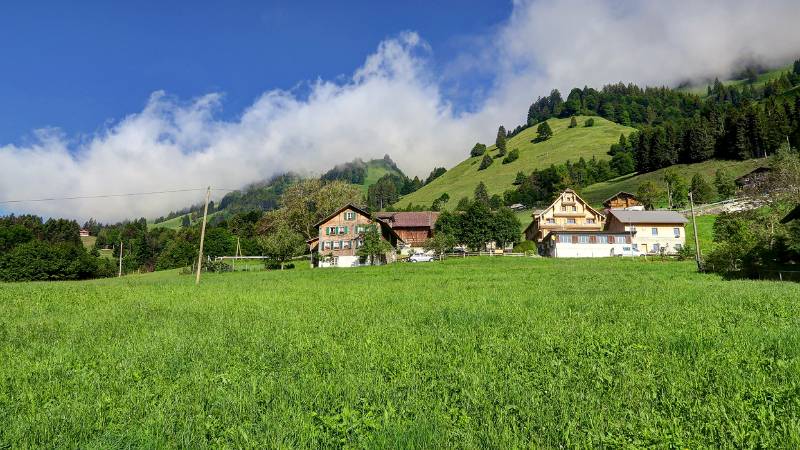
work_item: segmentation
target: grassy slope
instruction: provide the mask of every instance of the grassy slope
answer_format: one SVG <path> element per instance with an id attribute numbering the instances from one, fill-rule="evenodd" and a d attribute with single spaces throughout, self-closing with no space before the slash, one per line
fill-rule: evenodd
<path id="1" fill-rule="evenodd" d="M 797 447 L 800 443 L 800 411 L 796 394 L 800 364 L 800 317 L 795 313 L 800 284 L 723 280 L 716 276 L 694 274 L 692 263 L 628 260 L 564 260 L 517 258 L 470 258 L 423 265 L 402 264 L 360 269 L 208 274 L 198 288 L 191 277 L 168 272 L 89 282 L 3 284 L 0 297 L 0 443 L 15 447 L 341 447 L 567 447 L 579 444 L 588 447 Z"/>
<path id="2" fill-rule="evenodd" d="M 536 127 L 532 127 L 509 139 L 507 146 L 508 152 L 517 147 L 520 151 L 520 158 L 515 162 L 503 165 L 500 159 L 496 159 L 492 165 L 483 171 L 477 171 L 482 157 L 468 158 L 428 185 L 413 193 L 403 197 L 398 201 L 397 206 L 404 207 L 409 203 L 429 205 L 444 192 L 449 193 L 450 200 L 446 207 L 453 208 L 461 197 L 472 197 L 476 186 L 481 180 L 485 183 L 490 194 L 501 194 L 506 190 L 511 188 L 517 172 L 522 171 L 528 174 L 534 169 L 546 167 L 552 164 L 562 163 L 568 160 L 577 161 L 580 156 L 589 159 L 594 156 L 601 158 L 609 158 L 606 153 L 612 143 L 617 142 L 621 133 L 628 134 L 634 130 L 595 116 L 595 127 L 587 128 L 582 127 L 585 117 L 578 117 L 579 128 L 568 129 L 570 119 L 552 119 L 548 121 L 555 135 L 546 142 L 534 144 L 529 142 L 536 137 Z M 496 156 L 496 150 L 493 144 L 489 149 L 489 155 Z"/>
<path id="3" fill-rule="evenodd" d="M 788 64 L 788 65 L 760 74 L 752 86 L 759 87 L 774 79 L 779 78 L 783 73 L 791 71 L 793 68 L 793 64 Z M 703 97 L 707 96 L 707 89 L 709 85 L 713 85 L 713 83 L 709 83 L 680 89 L 679 90 L 699 95 Z M 748 83 L 747 79 L 740 79 L 738 80 L 731 80 L 723 81 L 723 84 L 727 86 L 735 86 L 739 87 Z"/>
<path id="4" fill-rule="evenodd" d="M 182 215 L 162 222 L 156 223 L 152 223 L 148 220 L 148 229 L 158 228 L 181 229 L 182 218 L 186 215 Z M 208 214 L 209 220 L 216 215 L 220 213 L 220 211 Z M 191 223 L 199 223 L 201 219 L 197 219 Z"/>
<path id="5" fill-rule="evenodd" d="M 628 175 L 604 182 L 591 185 L 581 189 L 581 196 L 593 205 L 600 206 L 605 199 L 620 191 L 635 193 L 641 183 L 652 181 L 663 186 L 663 176 L 665 171 L 671 169 L 679 173 L 689 182 L 695 173 L 701 173 L 709 182 L 713 182 L 713 178 L 717 169 L 725 168 L 736 177 L 740 176 L 762 165 L 767 164 L 762 158 L 744 161 L 711 160 L 689 165 L 681 164 L 639 175 Z"/>
<path id="6" fill-rule="evenodd" d="M 368 187 L 374 184 L 387 173 L 392 173 L 399 174 L 400 172 L 387 166 L 383 160 L 372 160 L 367 163 L 367 175 L 363 184 L 359 185 L 359 186 L 363 191 L 366 196 Z"/>

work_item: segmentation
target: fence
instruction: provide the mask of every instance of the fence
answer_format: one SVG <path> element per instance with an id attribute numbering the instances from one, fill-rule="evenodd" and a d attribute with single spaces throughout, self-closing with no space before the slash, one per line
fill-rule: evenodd
<path id="1" fill-rule="evenodd" d="M 448 257 L 458 258 L 463 257 L 487 256 L 494 257 L 538 257 L 538 255 L 521 253 L 506 252 L 502 253 L 486 252 L 451 252 L 444 255 Z"/>
<path id="2" fill-rule="evenodd" d="M 800 282 L 800 271 L 782 270 L 763 270 L 758 272 L 758 279 L 763 280 L 770 280 L 787 281 Z"/>

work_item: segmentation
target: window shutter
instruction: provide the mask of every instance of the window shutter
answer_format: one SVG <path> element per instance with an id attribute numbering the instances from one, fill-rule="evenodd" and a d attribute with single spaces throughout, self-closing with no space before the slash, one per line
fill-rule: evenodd
<path id="1" fill-rule="evenodd" d="M 590 236 L 589 238 L 589 242 L 593 244 L 597 242 L 597 240 L 596 236 Z"/>
<path id="2" fill-rule="evenodd" d="M 625 242 L 629 244 L 632 242 L 631 238 L 630 236 L 626 236 L 625 238 Z"/>
<path id="3" fill-rule="evenodd" d="M 615 238 L 614 236 L 610 236 L 608 237 L 608 241 L 610 244 L 614 244 L 615 242 Z"/>
<path id="4" fill-rule="evenodd" d="M 573 244 L 577 244 L 578 242 L 578 236 L 576 235 L 572 235 L 571 240 Z"/>

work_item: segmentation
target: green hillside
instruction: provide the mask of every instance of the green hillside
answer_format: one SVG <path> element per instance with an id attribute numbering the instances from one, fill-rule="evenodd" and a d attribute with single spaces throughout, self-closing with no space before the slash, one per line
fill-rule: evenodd
<path id="1" fill-rule="evenodd" d="M 501 159 L 496 159 L 492 165 L 482 171 L 478 170 L 482 157 L 470 157 L 448 171 L 443 175 L 417 191 L 401 198 L 396 205 L 402 208 L 409 204 L 431 205 L 433 201 L 444 193 L 450 195 L 450 200 L 444 207 L 453 208 L 461 197 L 472 197 L 476 186 L 481 181 L 486 184 L 490 194 L 500 194 L 511 188 L 517 172 L 521 171 L 527 174 L 533 170 L 564 162 L 568 160 L 576 161 L 581 157 L 589 160 L 593 157 L 609 159 L 607 152 L 611 144 L 616 143 L 622 133 L 628 134 L 635 130 L 594 116 L 595 123 L 594 127 L 583 127 L 583 122 L 588 117 L 577 117 L 579 127 L 568 129 L 570 119 L 551 119 L 547 121 L 555 133 L 551 139 L 538 143 L 531 142 L 536 136 L 536 127 L 528 128 L 507 141 L 507 150 L 519 149 L 520 153 L 519 159 L 509 164 L 502 164 Z M 493 144 L 488 150 L 488 154 L 495 157 L 497 150 Z"/>
<path id="2" fill-rule="evenodd" d="M 395 167 L 388 163 L 382 159 L 376 159 L 366 162 L 366 175 L 363 183 L 357 185 L 363 190 L 365 196 L 369 187 L 377 182 L 380 178 L 389 173 L 403 176 L 403 173 Z"/>
<path id="3" fill-rule="evenodd" d="M 182 220 L 183 217 L 190 214 L 186 214 L 181 216 L 175 217 L 171 219 L 156 223 L 152 223 L 148 220 L 148 229 L 159 228 L 177 229 L 181 228 Z M 223 212 L 223 210 L 208 214 L 209 220 L 215 216 Z M 200 218 L 192 222 L 191 220 L 192 224 L 200 222 Z M 202 212 L 199 216 L 202 217 Z"/>
<path id="4" fill-rule="evenodd" d="M 787 65 L 759 74 L 755 82 L 751 83 L 755 87 L 760 87 L 770 81 L 778 78 L 783 74 L 792 70 L 793 66 L 791 63 Z M 691 86 L 679 89 L 681 91 L 696 94 L 705 97 L 707 94 L 707 88 L 713 84 L 713 82 L 709 82 L 694 86 Z M 721 81 L 726 86 L 735 86 L 740 87 L 749 83 L 747 79 L 734 79 L 732 80 Z"/>
<path id="5" fill-rule="evenodd" d="M 694 174 L 699 173 L 707 178 L 709 182 L 713 181 L 717 169 L 726 168 L 734 177 L 738 177 L 750 171 L 768 163 L 763 159 L 752 159 L 744 161 L 711 160 L 693 164 L 680 164 L 639 175 L 631 174 L 588 186 L 580 190 L 581 196 L 593 205 L 600 206 L 605 199 L 620 191 L 635 193 L 639 185 L 647 181 L 652 181 L 658 184 L 663 184 L 663 178 L 665 170 L 674 170 L 688 181 Z"/>

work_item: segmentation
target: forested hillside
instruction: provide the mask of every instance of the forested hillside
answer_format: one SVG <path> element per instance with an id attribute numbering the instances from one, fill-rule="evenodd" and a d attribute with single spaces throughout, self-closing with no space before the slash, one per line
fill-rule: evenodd
<path id="1" fill-rule="evenodd" d="M 526 123 L 507 133 L 502 126 L 495 147 L 476 146 L 470 157 L 455 167 L 437 182 L 401 199 L 397 206 L 423 204 L 429 206 L 439 198 L 438 206 L 448 209 L 456 206 L 453 201 L 470 194 L 481 182 L 505 204 L 520 203 L 530 206 L 546 203 L 557 192 L 566 187 L 585 189 L 594 199 L 614 189 L 636 190 L 640 184 L 658 179 L 647 174 L 675 165 L 674 175 L 679 178 L 704 177 L 712 166 L 730 168 L 732 175 L 740 175 L 760 163 L 727 164 L 723 161 L 747 161 L 772 155 L 782 146 L 797 148 L 800 140 L 800 60 L 784 70 L 750 74 L 748 79 L 726 83 L 716 80 L 702 95 L 688 90 L 662 87 L 644 87 L 621 83 L 605 86 L 599 90 L 588 87 L 571 89 L 565 101 L 557 89 L 533 102 L 528 111 Z M 516 148 L 518 152 L 512 161 L 494 159 Z M 597 132 L 603 129 L 617 131 L 615 136 Z M 592 128 L 588 116 L 596 116 Z M 498 151 L 498 144 L 506 147 Z"/>

